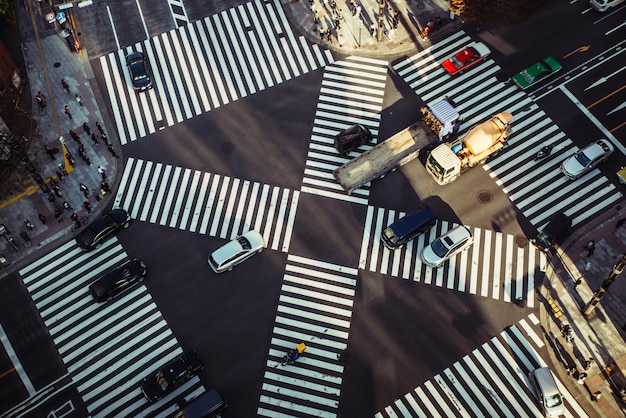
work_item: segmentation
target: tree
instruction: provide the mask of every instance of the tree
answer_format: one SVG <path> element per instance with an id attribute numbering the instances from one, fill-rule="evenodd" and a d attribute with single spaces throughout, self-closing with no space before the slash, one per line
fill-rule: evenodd
<path id="1" fill-rule="evenodd" d="M 548 0 L 450 0 L 450 10 L 455 14 L 462 17 L 463 21 L 473 21 L 482 25 L 495 26 L 503 26 L 515 24 L 525 21 L 534 13 L 547 4 Z"/>

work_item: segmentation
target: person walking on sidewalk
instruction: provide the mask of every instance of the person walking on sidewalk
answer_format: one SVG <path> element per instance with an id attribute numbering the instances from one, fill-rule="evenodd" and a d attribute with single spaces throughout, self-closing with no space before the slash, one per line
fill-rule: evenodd
<path id="1" fill-rule="evenodd" d="M 70 88 L 68 83 L 63 79 L 62 78 L 61 83 L 63 88 L 69 93 L 70 93 Z"/>
<path id="2" fill-rule="evenodd" d="M 594 363 L 595 362 L 593 358 L 589 358 L 585 363 L 584 367 L 586 372 L 587 371 L 590 370 Z"/>
<path id="3" fill-rule="evenodd" d="M 72 130 L 70 130 L 69 133 L 72 139 L 78 142 L 80 141 L 79 135 L 74 131 Z"/>
<path id="4" fill-rule="evenodd" d="M 104 195 L 110 192 L 110 188 L 107 182 L 105 181 L 101 181 L 101 191 L 103 195 Z"/>
<path id="5" fill-rule="evenodd" d="M 100 174 L 101 174 L 103 182 L 105 179 L 106 181 L 106 172 L 105 168 L 100 165 L 99 165 L 97 169 Z"/>
<path id="6" fill-rule="evenodd" d="M 46 225 L 47 220 L 46 216 L 40 213 L 39 213 L 38 217 L 40 221 L 41 221 L 43 225 Z"/>
<path id="7" fill-rule="evenodd" d="M 119 158 L 114 149 L 112 145 L 110 144 L 108 144 L 107 147 L 108 150 L 116 159 Z"/>
<path id="8" fill-rule="evenodd" d="M 55 213 L 55 218 L 59 224 L 60 223 L 63 222 L 62 215 L 61 217 L 61 212 L 58 210 L 56 210 Z"/>
<path id="9" fill-rule="evenodd" d="M 79 187 L 80 189 L 87 198 L 89 197 L 89 191 L 87 187 L 84 183 L 80 183 Z"/>
<path id="10" fill-rule="evenodd" d="M 99 131 L 101 135 L 104 134 L 104 130 L 103 130 L 102 126 L 99 121 L 96 121 L 96 126 Z"/>
<path id="11" fill-rule="evenodd" d="M 69 203 L 70 202 L 64 201 L 63 204 L 64 209 L 67 210 L 73 210 L 73 209 Z"/>
<path id="12" fill-rule="evenodd" d="M 626 217 L 623 217 L 619 219 L 616 224 L 615 227 L 616 230 L 622 227 L 623 225 L 626 221 Z"/>
<path id="13" fill-rule="evenodd" d="M 68 105 L 65 105 L 65 112 L 71 120 L 72 119 L 73 119 L 71 112 L 71 111 Z"/>
<path id="14" fill-rule="evenodd" d="M 578 377 L 577 383 L 582 385 L 587 377 L 587 373 L 583 373 L 585 372 L 581 373 L 580 373 Z"/>
<path id="15" fill-rule="evenodd" d="M 96 188 L 92 189 L 92 195 L 95 197 L 96 201 L 100 202 L 101 201 L 101 197 L 100 194 Z"/>
<path id="16" fill-rule="evenodd" d="M 81 98 L 80 94 L 76 94 L 75 99 L 76 97 L 76 100 L 80 106 L 84 106 L 82 102 L 82 96 Z"/>
<path id="17" fill-rule="evenodd" d="M 87 135 L 91 135 L 91 131 L 89 126 L 88 126 L 87 122 L 84 122 L 82 126 L 84 130 L 84 131 Z"/>
<path id="18" fill-rule="evenodd" d="M 91 138 L 94 143 L 95 144 L 99 144 L 98 138 L 96 133 L 95 132 L 91 134 Z"/>
<path id="19" fill-rule="evenodd" d="M 592 256 L 595 250 L 595 242 L 594 240 L 590 240 L 586 245 L 584 248 L 587 252 L 587 257 L 588 257 Z"/>
<path id="20" fill-rule="evenodd" d="M 92 211 L 92 209 L 90 203 L 87 201 L 86 200 L 83 204 L 83 206 L 88 213 L 89 214 L 91 215 Z"/>
<path id="21" fill-rule="evenodd" d="M 108 138 L 106 134 L 107 133 L 102 133 L 101 136 L 101 138 L 107 147 L 109 146 Z"/>

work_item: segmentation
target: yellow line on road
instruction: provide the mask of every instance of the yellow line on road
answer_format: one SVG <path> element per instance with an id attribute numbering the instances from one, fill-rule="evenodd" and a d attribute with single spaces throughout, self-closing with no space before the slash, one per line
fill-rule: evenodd
<path id="1" fill-rule="evenodd" d="M 13 368 L 12 368 L 1 374 L 0 373 L 0 378 L 1 378 L 9 374 L 10 373 L 14 372 L 17 369 Z"/>
<path id="2" fill-rule="evenodd" d="M 591 109 L 591 108 L 612 96 L 617 93 L 626 88 L 626 84 L 618 89 L 604 97 L 600 99 L 594 103 L 588 106 L 587 109 Z"/>

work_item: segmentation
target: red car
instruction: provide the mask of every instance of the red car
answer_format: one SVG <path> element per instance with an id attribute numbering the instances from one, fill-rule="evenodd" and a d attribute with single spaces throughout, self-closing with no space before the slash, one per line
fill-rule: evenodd
<path id="1" fill-rule="evenodd" d="M 482 43 L 478 42 L 474 42 L 455 54 L 450 58 L 444 61 L 442 65 L 450 75 L 460 74 L 464 71 L 473 67 L 484 61 L 490 54 L 490 51 L 488 47 Z"/>

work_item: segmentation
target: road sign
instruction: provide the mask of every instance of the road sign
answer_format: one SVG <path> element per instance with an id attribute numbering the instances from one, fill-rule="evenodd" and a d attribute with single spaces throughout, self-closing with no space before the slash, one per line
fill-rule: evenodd
<path id="1" fill-rule="evenodd" d="M 64 12 L 58 12 L 56 16 L 56 20 L 60 23 L 58 24 L 63 24 L 66 20 L 66 16 Z"/>
<path id="2" fill-rule="evenodd" d="M 80 8 L 81 8 L 89 6 L 93 4 L 93 0 L 83 0 L 76 5 Z"/>
<path id="3" fill-rule="evenodd" d="M 73 3 L 65 3 L 58 5 L 58 9 L 61 10 L 62 10 L 74 7 L 73 6 Z"/>
<path id="4" fill-rule="evenodd" d="M 50 12 L 51 13 L 46 14 L 46 20 L 50 23 L 51 23 L 55 20 L 55 16 L 54 13 Z"/>

